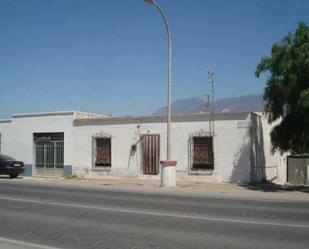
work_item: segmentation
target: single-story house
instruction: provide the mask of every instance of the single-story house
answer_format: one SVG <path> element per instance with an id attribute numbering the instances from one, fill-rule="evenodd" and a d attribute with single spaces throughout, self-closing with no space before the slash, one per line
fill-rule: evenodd
<path id="1" fill-rule="evenodd" d="M 108 175 L 127 177 L 144 177 L 159 178 L 160 168 L 159 161 L 166 159 L 166 116 L 135 116 L 115 117 L 72 111 L 63 112 L 15 114 L 8 119 L 0 119 L 0 150 L 2 154 L 7 154 L 23 161 L 26 165 L 25 175 L 76 175 L 80 176 L 91 175 L 95 176 Z M 206 181 L 221 182 L 258 182 L 268 179 L 276 179 L 280 182 L 285 177 L 278 165 L 279 156 L 270 154 L 270 142 L 269 133 L 271 129 L 263 115 L 256 113 L 245 112 L 241 113 L 214 113 L 176 114 L 172 115 L 171 136 L 171 158 L 177 160 L 176 173 L 178 179 L 190 179 L 198 178 Z"/>

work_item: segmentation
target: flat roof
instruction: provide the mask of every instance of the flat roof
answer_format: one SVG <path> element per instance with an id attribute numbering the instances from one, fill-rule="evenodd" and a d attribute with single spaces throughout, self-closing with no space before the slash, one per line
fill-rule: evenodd
<path id="1" fill-rule="evenodd" d="M 10 119 L 0 119 L 0 123 L 10 123 L 13 121 Z"/>
<path id="2" fill-rule="evenodd" d="M 100 118 L 96 118 L 78 119 L 74 120 L 74 126 L 100 125 L 126 124 L 151 123 L 166 123 L 166 115 L 153 115 L 151 116 L 134 116 L 116 117 Z M 190 122 L 211 121 L 213 117 L 215 121 L 230 120 L 246 120 L 250 112 L 241 112 L 237 113 L 214 113 L 213 115 L 210 113 L 200 113 L 178 114 L 172 114 L 172 122 Z"/>
<path id="3" fill-rule="evenodd" d="M 94 114 L 85 112 L 75 111 L 60 111 L 56 112 L 45 112 L 33 113 L 11 114 L 12 118 L 44 117 L 45 116 L 74 116 L 74 126 L 101 125 L 126 124 L 153 123 L 166 123 L 166 114 L 162 115 L 136 116 L 130 116 L 114 117 L 107 115 Z M 232 120 L 246 120 L 248 116 L 251 112 L 238 112 L 236 113 L 213 113 L 215 114 L 207 113 L 186 113 L 180 114 L 178 113 L 172 114 L 172 122 L 196 122 L 211 121 L 213 118 L 215 121 Z M 12 119 L 0 119 L 0 123 L 8 123 L 12 122 Z M 255 115 L 259 115 L 260 114 L 251 113 Z"/>
<path id="4" fill-rule="evenodd" d="M 14 118 L 23 118 L 34 117 L 53 116 L 76 116 L 76 117 L 80 116 L 84 118 L 87 117 L 93 117 L 100 118 L 107 117 L 107 115 L 103 115 L 90 113 L 78 111 L 58 111 L 56 112 L 46 112 L 30 113 L 12 114 L 11 117 Z"/>
<path id="5" fill-rule="evenodd" d="M 74 115 L 74 111 L 60 111 L 56 112 L 45 112 L 29 113 L 13 114 L 10 116 L 13 118 L 20 118 L 31 117 L 48 116 L 61 116 Z"/>

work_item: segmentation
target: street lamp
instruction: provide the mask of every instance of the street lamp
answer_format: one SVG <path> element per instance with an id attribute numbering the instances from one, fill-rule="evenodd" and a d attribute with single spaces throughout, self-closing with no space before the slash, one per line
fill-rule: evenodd
<path id="1" fill-rule="evenodd" d="M 172 46 L 170 29 L 168 23 L 167 18 L 165 14 L 161 8 L 156 2 L 155 0 L 144 0 L 145 2 L 155 6 L 159 11 L 164 21 L 165 26 L 167 34 L 168 42 L 168 57 L 167 55 L 168 61 L 168 77 L 167 98 L 167 108 L 168 106 L 167 113 L 167 160 L 170 160 L 170 134 L 171 114 L 171 104 L 172 98 L 171 94 L 172 82 Z"/>

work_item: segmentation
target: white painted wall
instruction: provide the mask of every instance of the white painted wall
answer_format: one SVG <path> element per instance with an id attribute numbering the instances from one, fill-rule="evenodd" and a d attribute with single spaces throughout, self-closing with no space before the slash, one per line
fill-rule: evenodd
<path id="1" fill-rule="evenodd" d="M 146 124 L 127 124 L 105 125 L 92 125 L 76 126 L 74 129 L 75 145 L 74 151 L 76 151 L 73 164 L 76 174 L 90 173 L 92 168 L 92 136 L 98 133 L 108 134 L 112 136 L 112 161 L 111 174 L 119 176 L 141 176 L 141 165 L 140 148 L 138 145 L 136 154 L 130 156 L 130 151 L 131 145 L 138 141 L 140 135 L 149 133 L 160 135 L 160 159 L 163 160 L 166 156 L 166 125 L 163 123 L 148 123 Z M 248 136 L 249 125 L 247 119 L 245 127 L 238 124 L 245 121 L 231 120 L 233 121 L 216 121 L 215 124 L 215 170 L 206 179 L 212 181 L 228 181 L 237 179 L 246 182 L 250 180 L 250 158 L 249 153 L 250 139 Z M 171 151 L 171 159 L 177 160 L 177 176 L 181 178 L 188 178 L 188 140 L 191 133 L 198 132 L 202 130 L 209 131 L 209 122 L 176 122 L 172 123 L 171 142 L 172 146 Z M 99 175 L 101 171 L 93 173 Z"/>
<path id="2" fill-rule="evenodd" d="M 9 136 L 6 135 L 9 134 L 9 130 L 11 126 L 11 122 L 9 120 L 7 121 L 2 121 L 1 119 L 0 123 L 0 127 L 1 141 L 1 149 L 0 153 L 3 154 L 5 154 L 7 151 L 7 145 L 9 141 Z"/>
<path id="3" fill-rule="evenodd" d="M 270 134 L 274 126 L 275 126 L 281 122 L 281 120 L 276 121 L 271 124 L 268 123 L 267 118 L 266 116 L 261 113 L 261 118 L 263 127 L 264 141 L 265 158 L 266 164 L 265 169 L 266 167 L 266 179 L 275 183 L 280 184 L 282 185 L 287 183 L 287 172 L 286 174 L 287 169 L 286 156 L 290 153 L 286 153 L 282 154 L 278 151 L 275 151 L 275 153 L 272 153 L 271 150 L 272 147 Z"/>
<path id="4" fill-rule="evenodd" d="M 51 115 L 53 116 L 31 116 L 12 118 L 10 123 L 0 123 L 0 130 L 2 142 L 2 153 L 7 154 L 19 160 L 23 160 L 25 164 L 34 164 L 33 137 L 33 133 L 38 132 L 64 132 L 64 165 L 69 164 L 70 165 L 74 157 L 74 153 L 72 144 L 74 144 L 73 127 L 73 115 L 61 115 L 57 116 Z"/>
<path id="5" fill-rule="evenodd" d="M 121 176 L 138 176 L 140 172 L 140 159 L 139 142 L 137 145 L 137 150 L 134 155 L 130 155 L 131 146 L 137 142 L 140 134 L 145 134 L 149 133 L 154 134 L 160 134 L 160 157 L 163 158 L 165 150 L 161 148 L 165 145 L 163 141 L 165 137 L 163 130 L 163 124 L 141 125 L 139 129 L 136 124 L 126 124 L 122 125 L 106 125 L 102 126 L 98 125 L 94 126 L 90 125 L 88 126 L 74 127 L 75 146 L 74 149 L 77 152 L 73 162 L 74 168 L 76 173 L 83 174 L 83 170 L 90 174 L 92 167 L 92 137 L 99 133 L 103 133 L 112 136 L 112 161 L 111 174 Z"/>
<path id="6" fill-rule="evenodd" d="M 6 123 L 0 122 L 0 131 L 2 139 L 2 153 L 10 155 L 29 164 L 34 164 L 33 141 L 33 132 L 64 132 L 64 165 L 73 165 L 73 173 L 81 175 L 94 175 L 109 174 L 117 176 L 134 177 L 149 177 L 142 175 L 140 147 L 139 141 L 140 135 L 147 134 L 160 134 L 160 160 L 166 159 L 166 123 L 123 124 L 103 125 L 91 125 L 73 126 L 74 114 L 70 115 L 58 113 L 60 115 L 27 116 L 13 117 L 11 123 Z M 201 179 L 218 182 L 229 181 L 237 181 L 248 182 L 250 179 L 250 168 L 251 164 L 250 157 L 250 117 L 249 114 L 246 120 L 225 120 L 215 121 L 214 155 L 215 159 L 215 166 L 213 171 L 208 171 L 208 176 L 197 176 Z M 177 177 L 183 179 L 189 178 L 194 179 L 194 176 L 188 176 L 189 163 L 188 142 L 191 133 L 197 133 L 201 131 L 209 132 L 209 121 L 199 121 L 197 122 L 173 122 L 171 134 L 171 159 L 177 160 Z M 99 133 L 103 133 L 112 136 L 112 164 L 110 173 L 94 170 L 92 164 L 92 137 Z M 135 154 L 130 153 L 131 146 L 137 142 L 137 150 Z M 159 176 L 153 176 L 159 178 Z"/>

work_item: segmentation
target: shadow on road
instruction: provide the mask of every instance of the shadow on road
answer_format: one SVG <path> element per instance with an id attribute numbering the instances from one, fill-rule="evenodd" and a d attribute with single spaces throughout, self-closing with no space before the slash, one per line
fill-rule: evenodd
<path id="1" fill-rule="evenodd" d="M 262 183 L 258 184 L 254 184 L 240 185 L 240 186 L 250 190 L 265 192 L 296 192 L 309 193 L 309 186 L 299 186 L 279 185 L 272 183 Z"/>
<path id="2" fill-rule="evenodd" d="M 23 179 L 23 177 L 21 176 L 16 177 L 18 178 L 11 178 L 10 176 L 6 176 L 2 175 L 1 174 L 0 179 L 5 179 L 12 180 L 16 179 L 14 180 L 19 179 Z"/>

